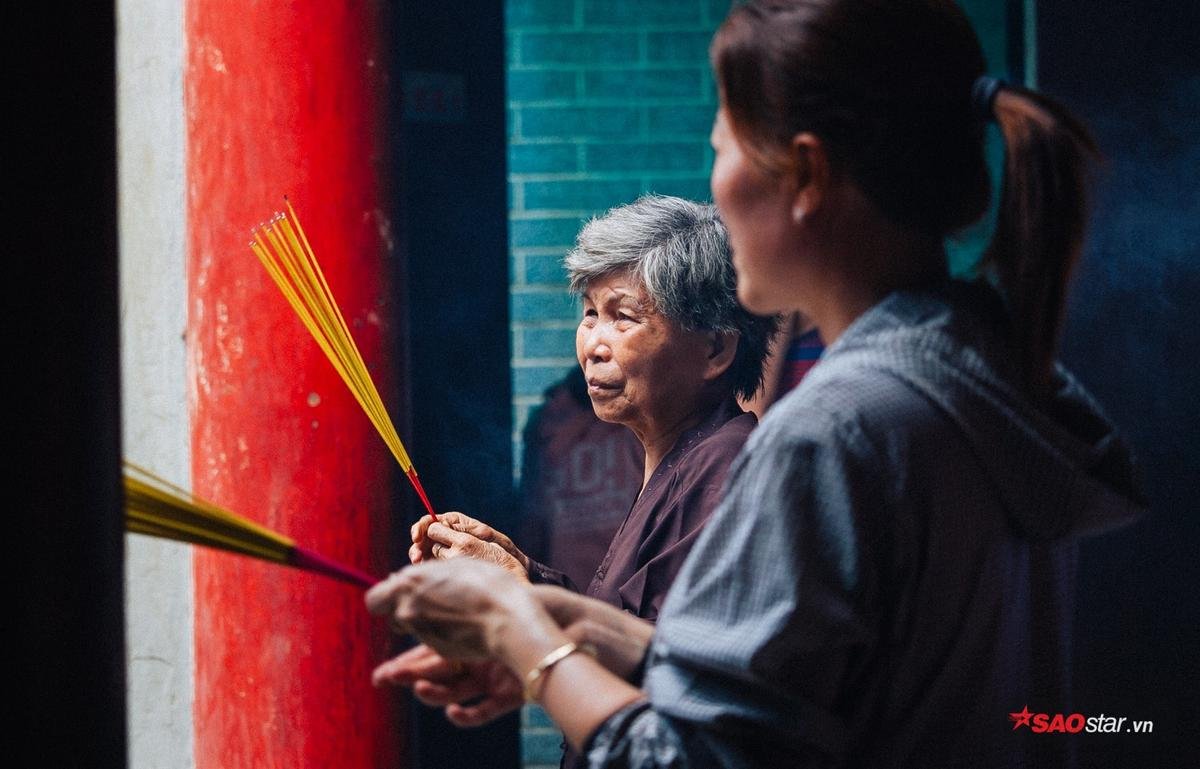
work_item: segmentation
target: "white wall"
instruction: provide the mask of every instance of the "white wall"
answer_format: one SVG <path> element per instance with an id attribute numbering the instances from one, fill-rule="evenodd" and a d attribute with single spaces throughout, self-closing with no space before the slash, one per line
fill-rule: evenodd
<path id="1" fill-rule="evenodd" d="M 125 457 L 184 487 L 191 487 L 186 366 L 185 131 L 183 89 L 185 54 L 183 3 L 179 0 L 117 0 L 118 163 L 123 441 Z M 192 547 L 136 535 L 127 535 L 126 593 L 129 766 L 133 769 L 189 769 L 195 766 L 192 711 L 194 692 Z"/>

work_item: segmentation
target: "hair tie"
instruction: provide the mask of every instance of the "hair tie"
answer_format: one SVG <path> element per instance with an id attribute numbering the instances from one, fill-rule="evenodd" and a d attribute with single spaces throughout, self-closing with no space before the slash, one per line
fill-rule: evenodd
<path id="1" fill-rule="evenodd" d="M 986 75 L 981 75 L 975 80 L 971 90 L 971 102 L 973 111 L 979 120 L 985 123 L 992 122 L 995 117 L 993 108 L 995 99 L 998 92 L 1008 84 L 1003 80 Z"/>

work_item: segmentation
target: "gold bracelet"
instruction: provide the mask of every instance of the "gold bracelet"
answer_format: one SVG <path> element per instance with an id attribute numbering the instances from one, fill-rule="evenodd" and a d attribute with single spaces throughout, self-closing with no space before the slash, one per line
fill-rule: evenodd
<path id="1" fill-rule="evenodd" d="M 535 687 L 552 667 L 566 657 L 576 652 L 583 652 L 595 657 L 596 651 L 594 647 L 589 644 L 577 644 L 573 642 L 567 642 L 546 654 L 526 675 L 524 681 L 524 696 L 526 702 L 534 702 L 540 692 L 535 691 Z"/>

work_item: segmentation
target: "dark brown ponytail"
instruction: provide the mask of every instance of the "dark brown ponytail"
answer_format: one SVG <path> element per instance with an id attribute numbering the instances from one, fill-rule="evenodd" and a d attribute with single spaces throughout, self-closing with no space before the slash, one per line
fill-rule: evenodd
<path id="1" fill-rule="evenodd" d="M 823 138 L 837 164 L 895 222 L 935 237 L 949 235 L 980 219 L 988 207 L 990 187 L 983 149 L 985 120 L 994 115 L 1005 137 L 1007 153 L 996 232 L 984 259 L 1008 299 L 1018 375 L 1034 394 L 1045 389 L 1056 352 L 1068 281 L 1081 249 L 1087 214 L 1086 177 L 1095 148 L 1085 129 L 1060 106 L 1041 95 L 1011 85 L 995 91 L 986 80 L 983 52 L 966 16 L 952 0 L 752 0 L 733 9 L 714 38 L 710 52 L 722 99 L 737 136 L 766 169 L 795 134 L 810 130 Z"/>
<path id="2" fill-rule="evenodd" d="M 1061 106 L 1044 96 L 1020 87 L 1008 86 L 998 92 L 992 111 L 1005 139 L 1006 155 L 995 231 L 982 266 L 993 271 L 1007 299 L 1013 339 L 1022 378 L 1035 395 L 1048 388 L 1058 343 L 1068 285 L 1082 248 L 1088 213 L 1089 164 L 1096 156 L 1096 147 L 1087 130 Z"/>

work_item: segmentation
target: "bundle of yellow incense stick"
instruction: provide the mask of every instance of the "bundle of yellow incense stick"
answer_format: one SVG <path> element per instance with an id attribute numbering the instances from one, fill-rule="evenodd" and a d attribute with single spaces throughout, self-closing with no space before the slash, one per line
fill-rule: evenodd
<path id="1" fill-rule="evenodd" d="M 286 212 L 276 212 L 272 218 L 252 230 L 255 239 L 249 245 L 333 365 L 381 436 L 413 486 L 431 517 L 436 520 L 436 515 L 363 360 L 290 203 L 285 196 Z"/>
<path id="2" fill-rule="evenodd" d="M 377 581 L 367 574 L 332 560 L 298 545 L 291 539 L 204 500 L 136 465 L 126 461 L 124 465 L 125 527 L 127 531 L 220 549 L 321 574 L 362 587 L 369 587 Z"/>

